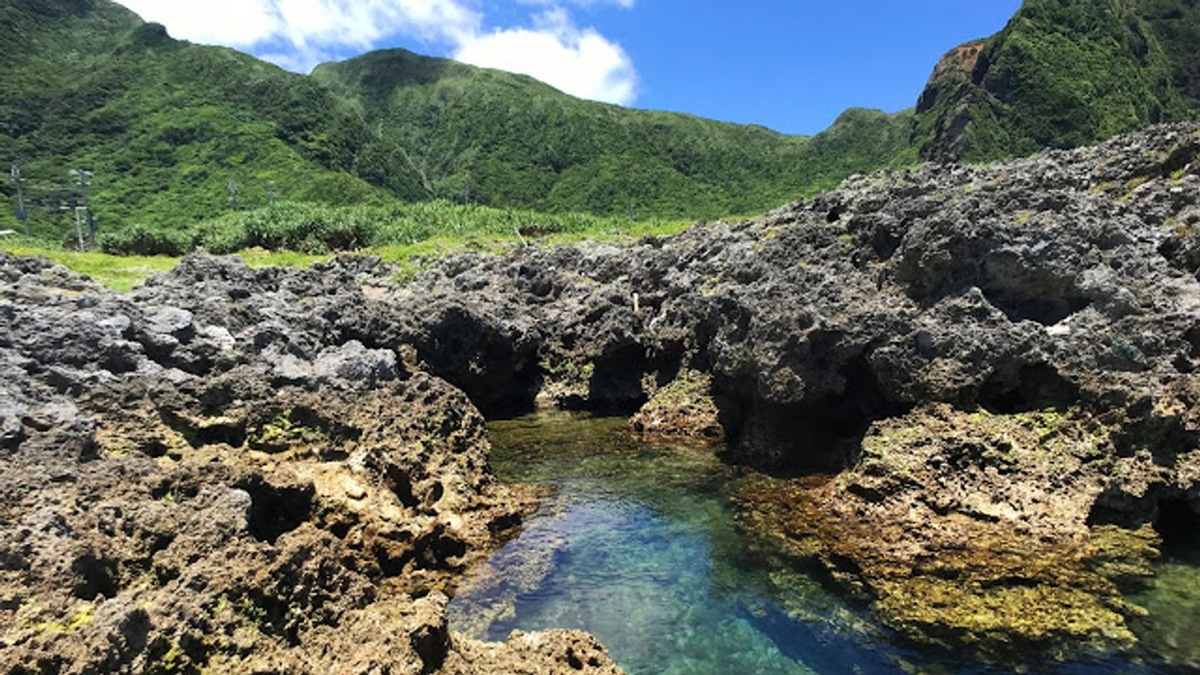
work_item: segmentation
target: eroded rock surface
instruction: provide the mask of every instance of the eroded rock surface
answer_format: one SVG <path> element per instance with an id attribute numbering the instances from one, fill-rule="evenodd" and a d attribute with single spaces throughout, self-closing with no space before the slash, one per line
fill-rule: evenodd
<path id="1" fill-rule="evenodd" d="M 1000 655 L 1006 643 L 1025 649 L 1130 645 L 1128 618 L 1138 612 L 1117 591 L 1146 573 L 1156 547 L 1197 541 L 1200 515 L 1200 126 L 1174 124 L 1077 151 L 1056 151 L 991 167 L 937 166 L 851 178 L 838 190 L 738 224 L 716 223 L 628 246 L 523 247 L 505 256 L 463 255 L 441 261 L 400 289 L 372 259 L 357 259 L 305 271 L 251 270 L 236 261 L 195 256 L 128 296 L 116 297 L 56 268 L 5 256 L 0 267 L 0 420 L 3 612 L 4 653 L 81 663 L 224 659 L 250 667 L 259 658 L 299 659 L 297 668 L 324 669 L 343 621 L 362 649 L 388 651 L 420 671 L 453 662 L 439 628 L 415 619 L 494 533 L 517 521 L 522 501 L 490 481 L 477 414 L 512 415 L 542 403 L 633 415 L 647 432 L 720 429 L 731 460 L 800 475 L 834 474 L 828 481 L 753 484 L 743 496 L 744 524 L 770 555 L 814 562 L 874 606 L 887 623 L 915 641 Z M 371 635 L 370 627 L 389 620 L 414 627 L 411 640 Z M 488 649 L 461 652 L 459 663 L 476 664 Z M 1054 607 L 1027 621 L 1032 606 Z"/>
<path id="2" fill-rule="evenodd" d="M 950 649 L 966 646 L 992 659 L 1068 653 L 1088 647 L 1132 646 L 1136 641 L 1126 622 L 1142 612 L 1124 599 L 1121 591 L 1150 575 L 1158 538 L 1149 524 L 1134 529 L 1092 524 L 1095 505 L 1103 490 L 1144 482 L 1146 469 L 1136 457 L 1120 457 L 1113 449 L 1107 429 L 1091 418 L 1048 411 L 1003 415 L 979 411 L 968 413 L 939 404 L 873 425 L 864 440 L 860 465 L 835 477 L 781 480 L 758 476 L 737 494 L 743 526 L 764 537 L 763 550 L 796 566 L 817 560 L 837 582 L 872 604 L 882 619 L 910 639 Z"/>
<path id="3" fill-rule="evenodd" d="M 119 297 L 44 261 L 0 255 L 0 672 L 507 673 L 514 663 L 531 659 L 539 672 L 616 672 L 602 649 L 584 635 L 560 633 L 516 637 L 505 645 L 483 645 L 454 637 L 447 627 L 447 595 L 467 565 L 487 554 L 530 508 L 534 498 L 523 489 L 498 485 L 488 471 L 483 418 L 460 391 L 421 369 L 408 350 L 372 343 L 361 328 L 373 310 L 360 289 L 375 265 L 355 259 L 306 272 L 254 271 L 234 259 L 192 258 L 133 294 Z"/>
<path id="4" fill-rule="evenodd" d="M 634 246 L 526 247 L 500 258 L 468 255 L 439 263 L 402 292 L 446 315 L 473 317 L 478 336 L 521 335 L 502 350 L 491 345 L 472 366 L 501 373 L 525 372 L 536 362 L 539 377 L 486 378 L 446 374 L 470 395 L 533 403 L 537 395 L 568 407 L 638 413 L 634 425 L 669 430 L 702 400 L 712 402 L 732 460 L 794 473 L 844 475 L 793 500 L 785 493 L 743 521 L 792 556 L 794 538 L 817 544 L 805 554 L 876 605 L 885 620 L 916 640 L 998 653 L 1007 641 L 1025 648 L 1054 650 L 1065 644 L 1130 644 L 1127 619 L 1138 610 L 1119 603 L 1117 589 L 1138 574 L 1095 574 L 1094 565 L 1116 547 L 1123 569 L 1145 571 L 1158 546 L 1200 537 L 1200 480 L 1197 475 L 1200 325 L 1200 125 L 1162 126 L 1088 149 L 1059 151 L 992 167 L 939 165 L 848 179 L 840 189 L 743 223 L 702 224 L 676 237 L 647 239 Z M 1066 436 L 1025 436 L 1021 451 L 1060 459 L 1069 479 L 1029 463 L 986 433 L 995 428 L 1020 429 L 1041 414 L 1058 415 L 1104 435 L 1084 459 L 1060 444 Z M 910 442 L 880 455 L 870 442 L 896 424 L 966 434 L 979 452 Z M 913 480 L 869 473 L 871 457 L 913 468 Z M 946 612 L 904 603 L 919 596 L 918 582 L 939 593 Z M 1054 608 L 1035 625 L 1019 625 L 1039 593 Z M 973 560 L 1015 552 L 1012 563 L 969 573 Z M 692 371 L 708 381 L 702 396 L 676 396 Z M 808 505 L 815 504 L 826 530 L 801 527 Z M 925 461 L 955 462 L 962 470 L 930 473 Z M 841 540 L 868 540 L 880 544 L 840 552 Z M 930 556 L 946 560 L 941 571 L 923 568 Z"/>

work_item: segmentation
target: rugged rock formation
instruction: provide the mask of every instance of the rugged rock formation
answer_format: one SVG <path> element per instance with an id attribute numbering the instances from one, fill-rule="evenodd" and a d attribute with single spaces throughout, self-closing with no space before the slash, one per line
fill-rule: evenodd
<path id="1" fill-rule="evenodd" d="M 1072 152 L 1056 151 L 996 167 L 934 166 L 849 179 L 841 189 L 740 224 L 717 223 L 631 246 L 524 247 L 500 258 L 469 254 L 442 261 L 401 289 L 371 260 L 351 260 L 307 271 L 253 271 L 234 261 L 196 256 L 127 297 L 114 297 L 54 268 L 5 257 L 2 268 L 0 440 L 8 483 L 0 484 L 3 538 L 5 653 L 96 660 L 297 658 L 298 668 L 326 667 L 331 639 L 389 620 L 411 622 L 411 652 L 364 638 L 353 642 L 427 669 L 454 661 L 438 628 L 415 617 L 440 614 L 440 592 L 522 509 L 487 474 L 478 416 L 456 388 L 488 416 L 516 413 L 546 402 L 603 412 L 636 413 L 644 427 L 681 428 L 716 417 L 733 460 L 798 474 L 844 473 L 819 485 L 762 482 L 743 495 L 744 522 L 773 554 L 814 561 L 877 607 L 883 619 L 914 640 L 1001 654 L 1006 642 L 1032 648 L 1132 642 L 1117 589 L 1144 573 L 1156 546 L 1196 538 L 1200 528 L 1200 126 L 1176 124 Z M 1032 596 L 1058 609 L 1022 626 Z"/>
<path id="2" fill-rule="evenodd" d="M 692 439 L 708 443 L 720 441 L 724 438 L 724 430 L 721 425 L 719 408 L 712 394 L 712 382 L 710 377 L 697 371 L 685 370 L 679 373 L 676 378 L 666 385 L 656 389 L 650 399 L 630 420 L 632 426 L 639 434 L 679 439 Z"/>
<path id="3" fill-rule="evenodd" d="M 116 296 L 45 262 L 0 255 L 0 622 L 0 672 L 241 672 L 512 673 L 519 662 L 538 672 L 617 672 L 601 648 L 586 636 L 572 633 L 515 636 L 505 645 L 483 645 L 450 634 L 445 597 L 466 565 L 486 554 L 532 505 L 531 494 L 495 483 L 489 472 L 482 417 L 459 391 L 405 359 L 409 352 L 365 346 L 341 325 L 371 310 L 360 288 L 374 263 L 357 260 L 303 273 L 255 272 L 236 261 L 196 257 L 131 296 Z"/>
<path id="4" fill-rule="evenodd" d="M 808 553 L 875 601 L 885 619 L 918 640 L 972 645 L 995 654 L 1008 639 L 1048 649 L 1066 642 L 1129 643 L 1124 619 L 1135 610 L 1116 603 L 1116 587 L 1137 575 L 1085 573 L 1115 543 L 1128 570 L 1144 570 L 1158 540 L 1144 526 L 1155 524 L 1166 543 L 1200 533 L 1196 368 L 1200 357 L 1200 238 L 1200 126 L 1166 126 L 1079 151 L 1049 151 L 1030 159 L 989 167 L 939 166 L 849 179 L 840 190 L 745 223 L 703 225 L 670 239 L 648 239 L 629 249 L 601 246 L 521 249 L 503 258 L 465 257 L 437 265 L 402 292 L 442 313 L 487 317 L 484 334 L 520 333 L 513 350 L 490 349 L 474 366 L 508 373 L 537 362 L 542 388 L 567 406 L 631 412 L 653 398 L 638 419 L 663 419 L 662 395 L 683 371 L 707 374 L 733 460 L 802 473 L 854 470 L 803 499 L 842 519 L 838 527 L 803 535 L 826 541 Z M 945 551 L 975 539 L 1028 553 L 1017 566 L 1048 568 L 1053 559 L 1083 575 L 1069 581 L 990 567 L 977 573 L 995 578 L 946 602 L 991 613 L 978 624 L 947 613 L 908 616 L 897 609 L 928 576 L 903 538 L 878 549 L 834 555 L 848 528 L 895 533 L 917 495 L 931 504 L 918 519 L 921 551 Z M 987 428 L 1025 428 L 1045 410 L 1105 434 L 1071 483 L 1020 461 Z M 901 444 L 883 456 L 904 466 L 942 459 L 1007 478 L 978 483 L 971 472 L 919 475 L 910 483 L 894 477 L 882 485 L 864 469 L 864 433 L 882 434 L 897 418 L 916 428 L 964 425 L 979 453 Z M 1068 601 L 1044 626 L 1013 627 L 992 589 L 1010 599 L 1031 588 L 1047 595 L 1092 595 L 1086 606 Z M 486 397 L 534 404 L 533 379 L 472 378 L 463 387 L 490 381 Z M 772 538 L 800 516 L 768 509 L 744 522 Z M 1008 502 L 1014 475 L 1024 476 L 1044 496 L 1069 488 L 1065 503 L 1040 497 Z M 1023 447 L 1035 454 L 1061 453 L 1053 439 L 1027 434 Z M 974 549 L 946 565 L 963 575 L 973 560 L 1001 549 Z M 958 498 L 976 491 L 998 504 L 990 511 Z M 1058 514 L 1040 531 L 1028 529 L 1041 508 Z"/>
<path id="5" fill-rule="evenodd" d="M 1150 574 L 1157 538 L 1149 524 L 1133 531 L 1112 525 L 1089 527 L 1093 508 L 1104 489 L 1135 490 L 1154 480 L 1159 471 L 1143 458 L 1117 456 L 1106 429 L 1094 420 L 1049 412 L 996 415 L 983 411 L 964 413 L 941 404 L 874 425 L 864 440 L 862 459 L 855 469 L 828 480 L 777 480 L 761 477 L 747 484 L 738 495 L 743 523 L 749 530 L 769 536 L 767 555 L 783 554 L 793 565 L 818 560 L 838 582 L 872 604 L 884 621 L 912 640 L 955 650 L 965 645 L 991 658 L 1070 653 L 1087 646 L 1132 646 L 1136 640 L 1125 622 L 1142 611 L 1124 600 L 1120 591 Z"/>
<path id="6" fill-rule="evenodd" d="M 538 392 L 561 392 L 559 404 L 596 410 L 634 411 L 687 368 L 708 374 L 736 455 L 752 461 L 835 469 L 853 458 L 851 452 L 826 456 L 818 437 L 858 437 L 873 420 L 899 415 L 921 403 L 942 402 L 1008 412 L 1078 404 L 1187 426 L 1188 387 L 1197 357 L 1195 222 L 1200 222 L 1200 127 L 1174 125 L 1081 151 L 1056 151 L 997 167 L 937 166 L 851 178 L 840 191 L 790 206 L 751 222 L 701 226 L 671 239 L 648 239 L 636 246 L 527 247 L 501 258 L 468 255 L 444 261 L 401 291 L 396 305 L 421 302 L 429 321 L 387 342 L 413 338 L 420 358 L 434 365 L 465 344 L 473 356 L 466 364 L 436 370 L 477 400 L 503 400 L 515 407 L 532 407 Z M 455 340 L 440 344 L 429 326 L 445 326 L 455 316 Z M 1177 398 L 1182 407 L 1176 418 L 1153 415 Z"/>

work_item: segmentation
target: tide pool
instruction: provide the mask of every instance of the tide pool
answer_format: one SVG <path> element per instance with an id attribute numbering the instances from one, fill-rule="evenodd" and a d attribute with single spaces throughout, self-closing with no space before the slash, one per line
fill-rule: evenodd
<path id="1" fill-rule="evenodd" d="M 1002 666 L 952 661 L 952 656 L 923 654 L 891 642 L 888 632 L 873 622 L 867 609 L 851 605 L 826 588 L 815 573 L 771 564 L 738 530 L 726 495 L 745 470 L 722 464 L 714 448 L 642 443 L 629 434 L 623 421 L 556 413 L 491 424 L 493 467 L 501 480 L 546 485 L 550 491 L 538 513 L 528 520 L 520 535 L 472 573 L 451 602 L 451 628 L 476 638 L 502 642 L 511 631 L 574 627 L 594 634 L 629 675 L 852 673 L 856 674 L 1029 672 L 1070 674 L 1187 672 L 1188 660 L 1197 654 L 1196 595 L 1181 608 L 1178 586 L 1192 587 L 1200 576 L 1192 565 L 1170 567 L 1140 600 L 1153 609 L 1144 628 L 1163 640 L 1145 639 L 1146 657 L 1121 656 L 1082 663 L 1034 663 Z M 1171 668 L 1160 657 L 1162 651 L 1172 651 Z"/>

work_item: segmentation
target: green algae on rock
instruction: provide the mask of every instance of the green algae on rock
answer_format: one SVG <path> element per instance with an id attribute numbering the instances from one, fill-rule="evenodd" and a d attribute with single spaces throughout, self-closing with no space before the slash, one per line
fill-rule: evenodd
<path id="1" fill-rule="evenodd" d="M 1121 587 L 1151 574 L 1149 565 L 1157 555 L 1157 536 L 1148 525 L 1134 531 L 1109 525 L 1088 528 L 1090 510 L 1122 460 L 1115 457 L 1106 430 L 1083 413 L 1036 412 L 1000 415 L 982 411 L 968 413 L 935 404 L 900 418 L 875 423 L 864 439 L 858 467 L 829 480 L 783 480 L 761 477 L 750 479 L 737 496 L 741 523 L 748 531 L 762 535 L 769 551 L 789 559 L 819 562 L 836 582 L 870 604 L 883 622 L 913 642 L 950 649 L 965 647 L 985 658 L 1006 660 L 1033 654 L 1062 658 L 1092 649 L 1128 648 L 1137 642 L 1126 621 L 1145 612 L 1122 597 Z"/>
<path id="2" fill-rule="evenodd" d="M 639 434 L 680 439 L 695 439 L 704 442 L 715 442 L 724 438 L 725 432 L 719 420 L 719 409 L 713 397 L 712 376 L 695 370 L 684 369 L 670 382 L 656 391 L 649 400 L 629 422 Z"/>

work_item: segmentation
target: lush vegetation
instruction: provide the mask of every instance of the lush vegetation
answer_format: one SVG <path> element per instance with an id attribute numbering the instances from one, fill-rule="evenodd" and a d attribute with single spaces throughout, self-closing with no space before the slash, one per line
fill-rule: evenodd
<path id="1" fill-rule="evenodd" d="M 518 241 L 555 235 L 598 236 L 616 232 L 654 232 L 683 229 L 684 222 L 651 220 L 635 223 L 624 217 L 602 217 L 579 213 L 546 214 L 516 209 L 498 209 L 476 205 L 459 205 L 440 201 L 403 204 L 340 206 L 287 202 L 254 210 L 234 212 L 213 219 L 171 228 L 133 223 L 102 234 L 98 241 L 106 253 L 176 256 L 200 248 L 219 255 L 255 248 L 277 251 L 286 250 L 318 255 L 331 252 L 383 247 L 407 247 L 438 239 L 467 239 L 480 236 Z"/>
<path id="2" fill-rule="evenodd" d="M 1073 147 L 1101 140 L 1155 122 L 1193 117 L 1200 103 L 1200 10 L 1194 0 L 1027 0 L 1005 29 L 986 41 L 978 60 L 966 62 L 970 68 L 940 67 L 919 101 L 917 137 L 922 139 L 922 154 L 929 158 L 979 161 L 1032 153 L 1044 147 Z"/>
<path id="3" fill-rule="evenodd" d="M 84 252 L 63 250 L 57 242 L 24 237 L 0 238 L 0 249 L 20 255 L 41 255 L 119 291 L 128 290 L 152 274 L 171 269 L 184 254 L 201 247 L 211 253 L 239 255 L 251 266 L 306 266 L 329 259 L 332 253 L 351 250 L 376 256 L 399 266 L 400 275 L 411 275 L 431 260 L 468 250 L 500 253 L 536 240 L 549 245 L 587 240 L 627 243 L 643 237 L 675 234 L 692 224 L 686 221 L 644 220 L 633 222 L 621 217 L 601 217 L 582 214 L 549 215 L 525 211 L 433 202 L 409 205 L 335 207 L 321 204 L 289 203 L 224 216 L 175 230 L 133 224 L 101 236 L 102 251 Z"/>
<path id="4" fill-rule="evenodd" d="M 107 0 L 0 0 L 0 68 L 0 161 L 21 167 L 35 236 L 66 242 L 75 230 L 69 206 L 84 202 L 81 187 L 68 188 L 70 168 L 93 171 L 87 195 L 101 232 L 130 241 L 135 232 L 152 249 L 185 245 L 203 222 L 236 207 L 254 209 L 278 201 L 385 207 L 396 202 L 443 201 L 558 213 L 583 212 L 640 220 L 658 218 L 684 219 L 758 212 L 833 185 L 851 173 L 911 159 L 908 116 L 852 110 L 831 131 L 814 138 L 789 137 L 761 128 L 720 123 L 684 115 L 638 111 L 574 99 L 532 79 L 392 50 L 318 68 L 313 77 L 297 76 L 233 50 L 181 43 Z M 20 229 L 10 207 L 0 215 L 0 228 Z M 0 192 L 8 204 L 16 203 L 15 185 L 6 180 Z M 334 242 L 339 235 L 320 233 L 302 240 Z"/>
<path id="5" fill-rule="evenodd" d="M 0 69 L 0 160 L 19 165 L 26 180 L 26 195 L 36 206 L 31 224 L 36 235 L 58 237 L 71 230 L 70 215 L 57 207 L 82 202 L 82 195 L 51 189 L 69 183 L 68 169 L 81 168 L 93 171 L 88 197 L 102 230 L 132 221 L 175 226 L 203 219 L 230 208 L 230 180 L 238 186 L 238 204 L 256 206 L 269 202 L 269 189 L 279 198 L 341 204 L 384 202 L 388 195 L 348 173 L 367 132 L 354 108 L 309 78 L 295 75 L 232 50 L 192 45 L 169 38 L 160 26 L 142 23 L 135 15 L 105 0 L 0 0 Z M 7 207 L 0 227 L 17 228 L 11 209 Z M 5 184 L 6 203 L 16 201 L 12 184 Z"/>
<path id="6" fill-rule="evenodd" d="M 216 252 L 256 246 L 317 252 L 367 246 L 403 245 L 468 232 L 507 236 L 514 231 L 572 232 L 756 212 L 832 187 L 852 173 L 914 163 L 920 158 L 986 160 L 1087 143 L 1153 122 L 1191 116 L 1200 106 L 1200 8 L 1194 0 L 1027 0 L 1006 28 L 961 59 L 940 64 L 913 114 L 849 109 L 826 131 L 813 137 L 785 136 L 760 127 L 726 124 L 679 114 L 633 110 L 575 99 L 529 78 L 389 49 L 320 67 L 310 77 L 295 75 L 235 51 L 180 42 L 108 0 L 0 0 L 0 162 L 21 166 L 34 238 L 59 244 L 75 238 L 74 206 L 84 202 L 83 185 L 68 186 L 68 169 L 91 170 L 87 194 L 106 251 L 178 253 L 200 245 Z M 0 229 L 20 229 L 12 208 L 0 209 Z M 15 205 L 15 183 L 4 181 L 0 198 Z M 602 226 L 571 212 L 608 217 Z"/>
<path id="7" fill-rule="evenodd" d="M 836 184 L 849 174 L 898 162 L 910 143 L 910 117 L 863 110 L 849 112 L 829 131 L 814 138 L 784 136 L 764 128 L 721 123 L 685 115 L 634 110 L 575 99 L 529 78 L 416 55 L 402 50 L 388 50 L 318 67 L 312 77 L 358 104 L 376 137 L 360 154 L 357 170 L 364 177 L 409 200 L 440 198 L 560 212 L 571 211 L 637 216 L 706 217 L 761 211 Z"/>

